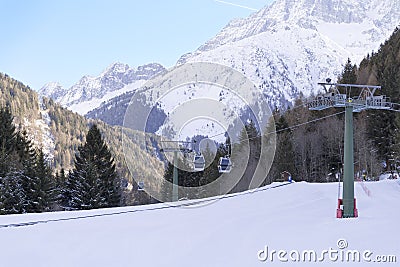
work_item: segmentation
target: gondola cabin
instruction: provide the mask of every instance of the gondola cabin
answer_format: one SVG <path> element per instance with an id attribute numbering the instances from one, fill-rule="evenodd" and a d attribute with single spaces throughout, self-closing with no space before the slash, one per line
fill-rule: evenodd
<path id="1" fill-rule="evenodd" d="M 193 164 L 194 168 L 193 166 L 194 171 L 204 171 L 205 167 L 205 159 L 203 155 L 195 155 L 194 157 Z"/>
<path id="2" fill-rule="evenodd" d="M 144 183 L 145 182 L 142 181 L 138 182 L 138 191 L 144 191 Z"/>
<path id="3" fill-rule="evenodd" d="M 232 168 L 232 164 L 230 158 L 226 157 L 220 157 L 218 167 L 219 173 L 228 173 L 230 172 Z"/>

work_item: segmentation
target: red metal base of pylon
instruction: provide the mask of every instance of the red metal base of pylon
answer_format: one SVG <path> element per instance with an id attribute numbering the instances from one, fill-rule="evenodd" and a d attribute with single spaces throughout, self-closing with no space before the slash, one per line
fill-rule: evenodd
<path id="1" fill-rule="evenodd" d="M 342 199 L 338 199 L 338 204 L 336 212 L 336 217 L 339 218 L 343 218 L 343 211 L 342 204 L 343 206 L 343 201 Z M 354 218 L 357 218 L 358 216 L 358 210 L 356 206 L 356 199 L 354 199 Z"/>

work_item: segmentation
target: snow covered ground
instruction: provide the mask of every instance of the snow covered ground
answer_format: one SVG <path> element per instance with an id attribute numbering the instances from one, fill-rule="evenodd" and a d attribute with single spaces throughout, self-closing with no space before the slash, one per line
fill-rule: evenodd
<path id="1" fill-rule="evenodd" d="M 397 266 L 400 259 L 400 228 L 400 180 L 384 180 L 377 182 L 363 182 L 370 192 L 369 197 L 358 182 L 355 187 L 360 218 L 354 219 L 336 219 L 335 214 L 337 199 L 337 183 L 325 184 L 294 183 L 274 188 L 275 184 L 250 192 L 245 192 L 217 200 L 184 207 L 170 207 L 174 204 L 161 204 L 145 206 L 75 212 L 59 212 L 55 213 L 0 216 L 0 266 L 94 266 L 98 267 L 123 266 L 260 266 L 293 265 L 297 266 L 320 265 L 336 266 L 340 264 L 347 266 Z M 379 256 L 396 256 L 397 263 L 365 263 L 362 257 L 360 263 L 341 261 L 341 254 L 345 255 L 349 251 L 359 251 L 362 256 L 367 250 L 367 257 L 373 261 Z M 338 251 L 336 262 L 331 261 L 328 254 L 324 254 L 324 261 L 311 264 L 307 261 L 293 262 L 290 257 L 296 258 L 297 250 L 299 254 L 313 249 L 319 258 L 324 251 Z M 287 252 L 286 256 L 281 253 L 281 257 L 289 262 L 281 262 L 276 253 L 265 261 L 260 261 L 265 255 L 263 251 L 268 245 L 268 255 L 274 250 L 283 250 Z M 337 240 L 341 240 L 340 245 L 349 244 L 345 249 L 338 249 Z M 193 201 L 185 201 L 178 204 L 193 204 Z"/>

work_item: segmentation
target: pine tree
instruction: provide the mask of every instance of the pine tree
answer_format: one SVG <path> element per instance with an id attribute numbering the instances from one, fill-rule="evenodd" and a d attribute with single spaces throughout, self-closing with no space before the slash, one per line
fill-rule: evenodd
<path id="1" fill-rule="evenodd" d="M 13 123 L 13 118 L 11 113 L 8 107 L 6 108 L 1 108 L 0 111 L 0 177 L 6 177 L 7 173 L 17 168 L 18 156 L 15 151 L 17 140 L 17 133 L 15 127 Z"/>
<path id="2" fill-rule="evenodd" d="M 105 199 L 101 199 L 101 191 L 102 189 L 99 171 L 93 159 L 83 158 L 82 159 L 82 155 L 86 155 L 82 151 L 80 148 L 80 159 L 79 156 L 76 157 L 75 168 L 69 177 L 69 179 L 72 183 L 71 184 L 71 191 L 69 192 L 71 195 L 70 206 L 75 209 L 92 209 L 106 207 Z"/>
<path id="3" fill-rule="evenodd" d="M 233 162 L 237 161 L 238 163 L 244 159 L 248 157 L 248 161 L 245 164 L 245 170 L 243 175 L 239 181 L 232 190 L 232 192 L 239 192 L 250 189 L 251 182 L 254 177 L 254 174 L 257 167 L 260 159 L 261 149 L 261 137 L 254 122 L 252 120 L 244 126 L 241 132 L 239 141 L 240 141 L 235 153 L 231 157 Z"/>
<path id="4" fill-rule="evenodd" d="M 24 179 L 20 182 L 22 182 L 22 187 L 25 193 L 24 208 L 26 212 L 40 212 L 43 210 L 39 207 L 39 203 L 37 197 L 38 191 L 40 190 L 40 186 L 35 172 L 37 156 L 36 151 L 33 147 L 33 142 L 29 139 L 26 131 L 21 131 L 23 132 L 17 134 L 17 141 L 16 146 L 19 157 L 20 163 L 20 168 L 24 175 Z"/>
<path id="5" fill-rule="evenodd" d="M 22 181 L 26 178 L 22 172 L 16 171 L 12 171 L 14 172 L 10 172 L 5 176 L 0 178 L 0 214 L 9 214 L 22 213 L 26 212 L 24 204 L 25 200 L 25 192 L 22 186 Z"/>
<path id="6" fill-rule="evenodd" d="M 66 181 L 67 179 L 64 168 L 60 168 L 62 169 L 58 172 L 57 170 L 55 174 L 55 179 L 54 184 L 55 182 L 54 193 L 56 203 L 60 205 L 61 207 L 65 204 L 63 195 L 64 193 Z"/>
<path id="7" fill-rule="evenodd" d="M 65 179 L 59 183 L 60 187 L 58 188 L 59 192 L 59 196 L 58 200 L 61 207 L 62 208 L 67 210 L 71 209 L 71 203 L 70 203 L 72 199 L 72 193 L 75 187 L 75 184 L 76 180 L 74 179 L 70 179 L 70 178 L 72 174 L 72 170 L 69 170 L 68 175 L 65 175 Z"/>
<path id="8" fill-rule="evenodd" d="M 53 206 L 55 205 L 56 195 L 54 179 L 52 176 L 52 172 L 50 168 L 48 163 L 47 163 L 44 155 L 43 150 L 39 150 L 36 161 L 34 174 L 35 188 L 36 189 L 34 202 L 37 203 L 37 211 L 41 212 L 44 211 L 50 211 Z"/>
<path id="9" fill-rule="evenodd" d="M 356 84 L 357 80 L 357 66 L 352 64 L 350 59 L 349 57 L 344 67 L 344 69 L 338 80 L 338 83 L 345 84 Z"/>
<path id="10" fill-rule="evenodd" d="M 0 214 L 21 213 L 26 212 L 24 205 L 26 194 L 22 184 L 26 179 L 26 178 L 21 169 L 21 161 L 17 152 L 17 140 L 18 134 L 13 123 L 13 117 L 8 107 L 0 109 Z"/>
<path id="11" fill-rule="evenodd" d="M 352 64 L 350 58 L 348 58 L 348 59 L 341 74 L 338 78 L 338 83 L 345 84 L 356 84 L 357 82 L 357 66 Z M 354 90 L 352 90 L 348 92 L 345 91 L 346 89 L 342 87 L 337 88 L 339 89 L 340 93 L 344 94 L 348 94 L 348 97 L 351 97 L 358 96 L 359 92 L 360 91 Z"/>
<path id="12" fill-rule="evenodd" d="M 0 205 L 3 213 L 41 212 L 50 210 L 53 202 L 53 181 L 51 175 L 51 169 L 45 162 L 43 152 L 37 152 L 33 146 L 33 142 L 29 139 L 26 131 L 18 132 L 13 124 L 13 116 L 7 107 L 0 109 L 0 176 L 1 196 Z"/>
<path id="13" fill-rule="evenodd" d="M 215 153 L 215 154 L 212 152 L 208 144 L 207 145 L 205 150 L 203 153 L 204 158 L 205 156 L 206 165 L 207 167 L 206 167 L 200 180 L 200 185 L 205 185 L 210 183 L 216 180 L 220 175 L 219 171 L 218 170 L 218 164 L 219 158 L 225 156 L 226 153 L 224 145 L 220 145 Z"/>
<path id="14" fill-rule="evenodd" d="M 60 172 L 59 173 L 58 179 L 56 179 L 58 187 L 63 187 L 61 186 L 65 183 L 66 179 L 66 176 L 64 168 L 61 168 Z"/>
<path id="15" fill-rule="evenodd" d="M 29 139 L 27 132 L 25 130 L 17 134 L 17 142 L 16 146 L 20 161 L 21 161 L 22 167 L 26 175 L 34 175 L 34 171 L 37 158 L 37 152 L 34 148 L 33 146 L 33 142 Z"/>
<path id="16" fill-rule="evenodd" d="M 162 199 L 164 202 L 168 202 L 172 201 L 172 191 L 173 171 L 174 165 L 168 161 L 167 166 L 165 170 L 161 189 L 162 195 Z"/>
<path id="17" fill-rule="evenodd" d="M 206 161 L 206 165 L 210 165 L 204 170 L 203 175 L 200 180 L 200 185 L 206 185 L 211 183 L 217 180 L 222 175 L 219 173 L 218 166 L 220 157 L 224 157 L 228 156 L 230 149 L 230 145 L 231 145 L 229 137 L 225 140 L 225 144 L 221 144 L 219 145 L 215 154 L 208 148 L 207 147 L 204 154 Z M 204 193 L 202 194 L 206 196 L 219 195 L 227 192 L 222 192 L 223 188 L 223 180 L 219 180 L 217 184 L 213 187 L 209 189 L 214 191 Z M 202 195 L 198 196 L 202 198 Z"/>
<path id="18" fill-rule="evenodd" d="M 400 32 L 397 28 L 392 36 L 385 44 L 381 46 L 379 53 L 374 55 L 371 59 L 371 63 L 373 66 L 374 73 L 376 76 L 377 83 L 382 86 L 380 93 L 390 98 L 391 102 L 395 103 L 399 103 L 400 97 L 398 86 L 400 82 L 400 62 L 398 58 L 400 51 L 399 41 L 400 39 Z M 369 111 L 369 118 L 368 135 L 378 150 L 379 157 L 386 162 L 386 169 L 389 170 L 394 168 L 390 161 L 400 157 L 398 146 L 400 141 L 398 133 L 400 129 L 399 120 L 399 114 L 391 111 L 373 111 Z"/>
<path id="19" fill-rule="evenodd" d="M 286 171 L 292 174 L 292 176 L 295 175 L 295 166 L 293 145 L 292 142 L 293 138 L 292 133 L 290 129 L 288 129 L 289 125 L 284 115 L 281 115 L 276 123 L 277 139 L 277 144 L 274 161 L 275 178 L 278 178 L 282 172 Z"/>
<path id="20" fill-rule="evenodd" d="M 74 169 L 67 178 L 65 194 L 63 195 L 68 198 L 68 206 L 74 209 L 90 209 L 106 207 L 115 207 L 121 205 L 121 190 L 120 183 L 115 170 L 114 160 L 96 125 L 92 125 L 87 135 L 85 144 L 78 148 L 79 153 L 76 154 L 75 165 Z"/>

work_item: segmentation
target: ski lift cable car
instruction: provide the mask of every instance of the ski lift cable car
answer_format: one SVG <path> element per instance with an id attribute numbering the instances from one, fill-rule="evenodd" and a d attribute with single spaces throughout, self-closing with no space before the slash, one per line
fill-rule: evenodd
<path id="1" fill-rule="evenodd" d="M 192 146 L 190 150 L 195 152 L 193 159 L 193 170 L 196 171 L 204 171 L 205 167 L 205 160 L 204 156 L 200 153 L 197 154 L 194 145 L 198 142 L 195 140 L 194 139 L 191 143 Z"/>
<path id="2" fill-rule="evenodd" d="M 218 167 L 219 173 L 229 173 L 231 171 L 232 167 L 231 159 L 227 156 L 225 157 L 220 157 Z"/>
<path id="3" fill-rule="evenodd" d="M 138 184 L 138 191 L 144 191 L 144 182 L 143 181 L 139 181 Z"/>
<path id="4" fill-rule="evenodd" d="M 203 155 L 201 154 L 197 154 L 199 155 L 195 155 L 193 161 L 193 167 L 194 171 L 204 171 L 205 167 L 205 159 Z"/>
<path id="5" fill-rule="evenodd" d="M 231 171 L 232 167 L 232 163 L 230 157 L 230 145 L 228 145 L 228 154 L 224 157 L 220 157 L 219 161 L 218 168 L 219 173 L 229 173 Z"/>

